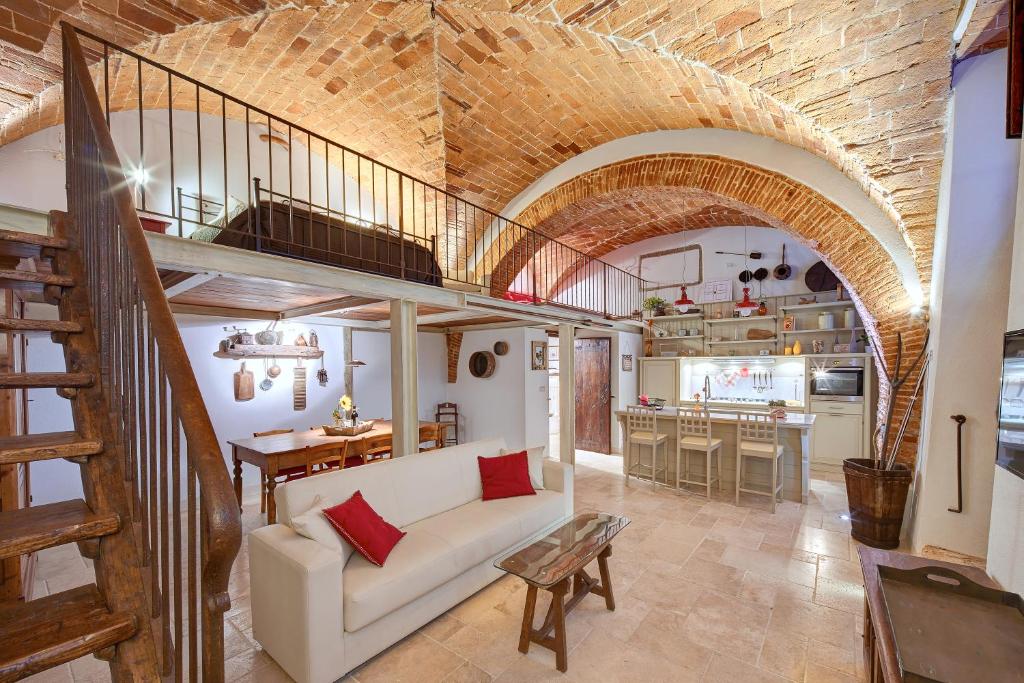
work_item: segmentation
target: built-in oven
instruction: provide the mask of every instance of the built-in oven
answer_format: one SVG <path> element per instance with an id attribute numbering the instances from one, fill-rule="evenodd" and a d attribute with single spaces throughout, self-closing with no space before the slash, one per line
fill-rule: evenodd
<path id="1" fill-rule="evenodd" d="M 826 367 L 813 369 L 811 373 L 810 386 L 810 393 L 812 397 L 831 400 L 854 401 L 863 401 L 864 389 L 864 366 L 854 367 Z"/>
<path id="2" fill-rule="evenodd" d="M 997 464 L 1019 477 L 1024 478 L 1024 329 L 1005 334 L 998 421 L 998 439 Z"/>

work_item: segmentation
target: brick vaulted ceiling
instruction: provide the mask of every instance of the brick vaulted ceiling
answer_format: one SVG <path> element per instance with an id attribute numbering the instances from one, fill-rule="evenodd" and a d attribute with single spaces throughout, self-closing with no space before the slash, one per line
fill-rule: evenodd
<path id="1" fill-rule="evenodd" d="M 960 0 L 437 0 L 434 16 L 429 2 L 269 2 L 262 0 L 6 0 L 0 8 L 0 144 L 60 121 L 58 20 L 66 18 L 220 88 L 497 211 L 545 172 L 581 152 L 626 135 L 656 130 L 713 127 L 746 131 L 783 141 L 824 157 L 854 180 L 902 228 L 924 279 L 929 273 L 953 49 L 950 39 Z M 998 17 L 998 3 L 981 0 L 987 16 Z"/>

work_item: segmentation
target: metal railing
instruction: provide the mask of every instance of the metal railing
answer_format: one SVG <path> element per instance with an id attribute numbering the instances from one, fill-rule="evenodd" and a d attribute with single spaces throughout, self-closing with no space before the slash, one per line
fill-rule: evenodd
<path id="1" fill-rule="evenodd" d="M 68 212 L 77 233 L 99 348 L 101 380 L 124 466 L 135 528 L 147 577 L 148 605 L 164 675 L 173 680 L 222 681 L 224 676 L 223 615 L 229 607 L 228 578 L 241 541 L 239 510 L 223 456 L 146 242 L 105 117 L 77 34 L 71 26 L 63 24 L 65 126 L 68 146 L 67 171 Z"/>
<path id="2" fill-rule="evenodd" d="M 77 28 L 90 52 L 94 82 L 102 100 L 103 114 L 125 166 L 137 210 L 168 222 L 167 234 L 211 239 L 215 242 L 437 285 L 453 283 L 478 287 L 490 295 L 524 302 L 559 305 L 614 319 L 640 318 L 643 286 L 642 279 L 544 234 L 502 216 L 149 59 Z M 197 199 L 199 206 L 219 204 L 223 209 L 214 219 L 179 204 L 182 193 Z"/>

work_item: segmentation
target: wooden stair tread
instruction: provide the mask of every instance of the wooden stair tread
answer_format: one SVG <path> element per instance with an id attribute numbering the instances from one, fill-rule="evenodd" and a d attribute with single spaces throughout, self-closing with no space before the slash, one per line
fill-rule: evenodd
<path id="1" fill-rule="evenodd" d="M 84 501 L 78 499 L 0 512 L 0 560 L 64 544 L 104 536 L 118 531 L 121 525 L 117 513 L 94 513 Z"/>
<path id="2" fill-rule="evenodd" d="M 81 438 L 76 432 L 69 431 L 15 436 L 0 436 L 0 465 L 46 460 L 60 458 L 94 455 L 102 452 L 104 446 L 100 440 Z"/>
<path id="3" fill-rule="evenodd" d="M 10 285 L 16 284 L 33 285 L 42 285 L 40 286 L 52 285 L 65 287 L 73 285 L 73 280 L 70 276 L 51 273 L 5 269 L 0 269 L 0 282 Z"/>
<path id="4" fill-rule="evenodd" d="M 82 331 L 82 327 L 80 323 L 76 322 L 59 320 L 44 320 L 9 318 L 0 317 L 0 331 L 7 331 L 26 332 L 33 331 L 78 333 Z"/>
<path id="5" fill-rule="evenodd" d="M 22 258 L 43 257 L 43 249 L 65 249 L 69 246 L 67 240 L 46 235 L 7 230 L 0 230 L 0 254 Z"/>
<path id="6" fill-rule="evenodd" d="M 74 388 L 91 386 L 94 380 L 93 375 L 86 373 L 57 373 L 0 373 L 0 388 L 46 388 L 51 387 L 58 388 L 65 387 Z"/>
<path id="7" fill-rule="evenodd" d="M 96 585 L 86 585 L 39 599 L 26 602 L 4 603 L 0 608 L 0 682 L 13 681 L 59 665 L 117 644 L 133 636 L 137 627 L 133 616 L 129 614 L 111 614 Z"/>
<path id="8" fill-rule="evenodd" d="M 0 241 L 5 242 L 13 242 L 60 249 L 66 249 L 68 246 L 68 240 L 61 238 L 52 236 L 6 229 L 0 229 Z"/>

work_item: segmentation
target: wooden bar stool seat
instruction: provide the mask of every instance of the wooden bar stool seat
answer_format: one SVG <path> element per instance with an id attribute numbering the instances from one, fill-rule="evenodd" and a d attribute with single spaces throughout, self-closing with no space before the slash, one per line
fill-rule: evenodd
<path id="1" fill-rule="evenodd" d="M 637 405 L 627 406 L 626 469 L 626 480 L 627 486 L 631 475 L 644 480 L 643 471 L 649 470 L 652 488 L 656 488 L 658 475 L 657 458 L 659 447 L 664 447 L 665 453 L 661 470 L 663 474 L 663 483 L 668 484 L 667 471 L 664 463 L 667 459 L 667 434 L 659 434 L 657 428 L 656 412 L 653 407 Z M 640 449 L 645 446 L 651 448 L 651 465 L 641 462 Z M 635 451 L 637 457 L 635 462 L 633 456 Z"/>
<path id="2" fill-rule="evenodd" d="M 710 500 L 712 485 L 717 482 L 721 491 L 722 471 L 722 439 L 711 436 L 710 416 L 702 411 L 680 408 L 677 413 L 676 428 L 676 489 L 679 490 L 680 484 L 700 486 L 706 488 L 706 497 Z M 690 455 L 693 451 L 703 455 L 705 462 L 704 479 L 691 478 L 690 469 Z M 712 476 L 713 455 L 717 454 L 717 476 Z"/>
<path id="3" fill-rule="evenodd" d="M 783 488 L 783 447 L 778 440 L 778 422 L 767 413 L 739 413 L 737 424 L 736 481 L 736 504 L 739 505 L 740 493 L 747 493 L 771 497 L 771 512 L 775 513 L 777 503 Z M 744 462 L 748 457 L 771 462 L 770 489 L 748 488 L 748 484 L 743 478 Z"/>

